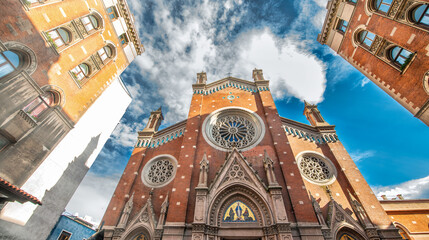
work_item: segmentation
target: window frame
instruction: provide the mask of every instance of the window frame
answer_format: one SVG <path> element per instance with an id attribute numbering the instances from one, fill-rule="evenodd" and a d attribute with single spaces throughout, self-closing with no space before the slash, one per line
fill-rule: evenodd
<path id="1" fill-rule="evenodd" d="M 72 41 L 72 37 L 70 32 L 66 29 L 62 27 L 58 27 L 52 30 L 48 31 L 47 30 L 47 34 L 48 40 L 56 47 L 54 48 L 60 49 L 65 47 Z M 60 30 L 60 29 L 66 32 L 67 33 L 69 38 L 68 41 L 65 41 L 58 30 Z M 52 38 L 51 33 L 54 32 L 58 35 L 57 36 L 56 38 Z M 59 40 L 57 39 L 61 40 L 62 45 L 58 45 L 56 41 Z"/>
<path id="2" fill-rule="evenodd" d="M 118 19 L 119 17 L 118 11 L 117 11 L 115 6 L 111 6 L 107 8 L 106 11 L 107 14 L 109 19 L 113 21 L 114 20 Z M 111 10 L 111 12 L 108 11 Z"/>
<path id="3" fill-rule="evenodd" d="M 46 111 L 48 109 L 55 106 L 56 99 L 55 98 L 55 94 L 49 91 L 44 94 L 45 95 L 40 95 L 33 99 L 30 103 L 25 106 L 22 110 L 24 112 L 31 118 L 34 120 L 39 120 L 43 115 Z M 51 102 L 46 101 L 50 98 Z M 43 108 L 40 110 L 41 105 Z M 35 112 L 39 111 L 37 114 Z"/>
<path id="4" fill-rule="evenodd" d="M 342 19 L 340 19 L 337 24 L 336 29 L 338 31 L 341 33 L 346 33 L 347 30 L 349 25 L 349 22 Z M 344 30 L 341 28 L 344 27 Z M 344 24 L 345 23 L 347 24 Z"/>
<path id="5" fill-rule="evenodd" d="M 86 32 L 89 34 L 99 30 L 100 28 L 100 20 L 94 14 L 90 14 L 81 18 L 80 20 L 84 27 Z M 91 22 L 91 17 L 95 19 L 97 22 L 98 26 L 96 28 L 94 25 L 92 21 Z M 84 19 L 87 19 L 88 22 L 86 23 L 85 24 Z M 92 27 L 90 28 L 92 29 L 88 29 L 87 25 L 88 26 Z"/>
<path id="6" fill-rule="evenodd" d="M 124 46 L 128 45 L 129 41 L 129 39 L 126 33 L 124 33 L 119 36 L 119 41 L 121 45 L 121 46 L 126 47 Z"/>
<path id="7" fill-rule="evenodd" d="M 75 78 L 77 81 L 81 81 L 83 79 L 88 77 L 89 75 L 90 77 L 91 70 L 89 65 L 85 63 L 81 63 L 76 66 L 76 67 L 71 70 L 70 70 L 73 74 Z M 88 71 L 86 75 L 85 72 L 83 68 L 82 69 L 81 65 L 85 64 L 88 68 Z M 79 74 L 82 73 L 83 77 L 79 78 Z M 76 69 L 79 71 L 74 71 Z"/>
<path id="8" fill-rule="evenodd" d="M 391 62 L 396 66 L 398 66 L 401 70 L 401 71 L 405 69 L 405 67 L 409 65 L 411 62 L 411 61 L 407 63 L 407 61 L 410 57 L 412 60 L 414 53 L 400 46 L 396 45 L 395 46 L 388 49 L 388 57 Z M 400 49 L 398 53 L 394 57 L 392 53 L 395 48 L 399 48 Z M 402 55 L 401 55 L 404 51 L 409 53 L 408 56 Z M 403 59 L 404 63 L 400 63 L 398 60 L 398 58 L 399 58 Z"/>
<path id="9" fill-rule="evenodd" d="M 392 4 L 394 0 L 390 0 L 390 3 L 388 4 L 386 4 L 386 0 L 380 0 L 380 4 L 381 5 L 377 6 L 377 1 L 379 0 L 374 0 L 372 1 L 373 5 L 373 6 L 376 11 L 377 12 L 381 14 L 387 15 L 390 10 L 392 6 Z M 382 5 L 388 6 L 388 8 L 386 12 L 385 12 L 382 10 L 379 9 L 383 6 Z"/>
<path id="10" fill-rule="evenodd" d="M 70 240 L 72 235 L 72 233 L 67 231 L 63 229 L 62 230 L 60 234 L 57 239 L 58 240 Z M 69 234 L 70 235 L 65 237 L 69 237 L 65 239 L 61 239 L 63 233 Z"/>
<path id="11" fill-rule="evenodd" d="M 358 31 L 357 38 L 359 45 L 368 49 L 370 49 L 374 42 L 377 35 L 367 30 L 363 30 L 359 32 Z M 374 35 L 373 39 L 372 39 L 368 37 L 368 33 L 370 33 Z M 371 41 L 371 44 L 369 45 L 368 46 L 365 42 L 366 39 L 367 41 L 367 39 Z M 363 40 L 362 41 L 360 35 L 364 33 L 362 32 L 366 32 L 364 38 L 363 36 Z"/>
<path id="12" fill-rule="evenodd" d="M 5 62 L 1 63 L 0 64 L 0 68 L 1 68 L 6 65 L 8 65 L 14 69 L 10 72 L 9 72 L 2 76 L 0 76 L 0 79 L 4 78 L 8 76 L 9 76 L 15 72 L 18 72 L 22 66 L 22 58 L 19 53 L 9 50 L 4 51 L 0 52 L 1 57 L 4 58 Z M 13 53 L 17 55 L 18 57 L 18 66 L 15 66 L 12 62 L 4 53 L 4 52 L 8 52 L 8 51 Z"/>
<path id="13" fill-rule="evenodd" d="M 413 8 L 412 7 L 411 14 L 410 18 L 413 23 L 419 25 L 429 28 L 429 24 L 426 24 L 421 22 L 425 17 L 429 18 L 429 4 L 427 3 L 422 3 L 424 4 L 419 4 Z M 420 8 L 420 7 L 424 7 L 424 8 L 423 12 L 419 19 L 417 20 L 416 20 L 414 15 L 415 15 L 416 10 Z M 425 7 L 423 6 L 427 6 Z"/>

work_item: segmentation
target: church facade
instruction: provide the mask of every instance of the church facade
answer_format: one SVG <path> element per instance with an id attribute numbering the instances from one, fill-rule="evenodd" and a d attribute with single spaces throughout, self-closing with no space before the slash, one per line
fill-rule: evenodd
<path id="1" fill-rule="evenodd" d="M 231 77 L 208 83 L 206 73 L 197 73 L 197 82 L 193 86 L 193 95 L 187 119 L 162 130 L 158 131 L 163 117 L 161 108 L 152 112 L 146 127 L 139 134 L 137 143 L 102 220 L 103 227 L 99 235 L 106 239 L 170 239 L 217 240 L 240 239 L 280 240 L 303 239 L 333 239 L 349 240 L 402 239 L 396 229 L 337 136 L 334 126 L 327 123 L 315 105 L 305 104 L 304 113 L 311 125 L 298 122 L 279 116 L 269 88 L 269 81 L 264 79 L 262 70 L 254 69 L 253 82 Z"/>

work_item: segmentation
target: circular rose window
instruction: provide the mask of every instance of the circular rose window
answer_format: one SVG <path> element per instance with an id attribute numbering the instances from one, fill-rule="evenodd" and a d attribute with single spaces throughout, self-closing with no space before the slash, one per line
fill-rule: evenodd
<path id="1" fill-rule="evenodd" d="M 170 182 L 174 178 L 176 170 L 177 162 L 172 156 L 168 155 L 161 155 L 152 159 L 147 163 L 143 169 L 142 174 L 142 179 L 144 184 L 149 187 L 160 187 L 164 186 Z"/>
<path id="2" fill-rule="evenodd" d="M 334 165 L 327 159 L 317 154 L 311 153 L 304 153 L 298 157 L 298 166 L 302 176 L 307 180 L 313 183 L 320 185 L 328 185 L 334 182 L 336 178 L 336 171 Z"/>
<path id="3" fill-rule="evenodd" d="M 225 108 L 214 112 L 207 117 L 203 124 L 203 135 L 206 141 L 212 146 L 218 149 L 225 151 L 234 147 L 245 151 L 250 149 L 257 145 L 262 140 L 264 131 L 265 133 L 264 125 L 261 118 L 256 114 L 245 109 L 239 108 Z"/>

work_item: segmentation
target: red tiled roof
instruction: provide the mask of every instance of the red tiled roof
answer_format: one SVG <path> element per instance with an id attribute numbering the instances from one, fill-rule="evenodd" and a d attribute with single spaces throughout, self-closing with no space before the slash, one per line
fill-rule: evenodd
<path id="1" fill-rule="evenodd" d="M 42 205 L 41 201 L 35 197 L 19 188 L 19 187 L 12 185 L 11 183 L 0 177 L 0 188 L 1 188 L 13 194 L 13 196 L 18 198 L 26 200 L 32 202 L 32 203 Z"/>

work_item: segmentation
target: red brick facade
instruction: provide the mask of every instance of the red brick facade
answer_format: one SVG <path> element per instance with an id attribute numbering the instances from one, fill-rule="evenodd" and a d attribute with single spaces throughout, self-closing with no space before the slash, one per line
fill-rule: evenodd
<path id="1" fill-rule="evenodd" d="M 375 0 L 354 1 L 346 1 L 330 0 L 327 5 L 328 11 L 322 31 L 318 38 L 319 42 L 327 45 L 402 105 L 416 117 L 429 126 L 429 33 L 429 26 L 423 22 L 419 23 L 412 17 L 417 7 L 424 7 L 428 5 L 428 0 L 393 0 L 383 8 L 377 9 Z M 409 61 L 401 63 L 395 60 L 394 47 L 402 48 L 405 58 L 409 57 Z M 361 41 L 360 36 L 365 31 L 369 31 L 371 40 L 367 39 L 366 43 Z M 343 30 L 338 28 L 344 21 L 348 23 Z M 375 39 L 371 34 L 375 34 Z"/>
<path id="2" fill-rule="evenodd" d="M 345 234 L 361 239 L 395 239 L 400 238 L 388 217 L 338 138 L 333 127 L 324 121 L 316 107 L 306 103 L 306 116 L 313 119 L 313 126 L 280 117 L 269 89 L 269 81 L 263 80 L 262 70 L 254 70 L 254 82 L 229 77 L 209 84 L 205 83 L 205 73 L 199 74 L 204 79 L 193 85 L 194 92 L 187 120 L 162 130 L 153 129 L 151 134 L 148 130 L 149 126 L 139 133 L 139 140 L 112 198 L 103 219 L 105 239 L 132 239 L 140 233 L 151 239 L 235 239 L 239 236 L 250 239 L 336 239 Z M 221 150 L 209 143 L 205 134 L 207 121 L 218 112 L 226 111 L 232 109 L 244 109 L 263 121 L 261 141 L 249 149 L 240 150 L 236 148 Z M 150 165 L 154 158 L 161 155 L 168 155 L 177 160 L 176 172 L 171 182 L 160 187 L 151 187 L 144 183 L 145 165 Z M 222 214 L 223 204 L 236 198 L 254 205 L 254 211 L 262 213 L 257 226 L 252 223 L 224 223 L 217 215 Z M 303 157 L 309 154 L 332 164 L 330 172 L 335 172 L 329 183 L 318 183 L 303 177 L 298 166 Z M 233 166 L 242 169 L 245 179 L 235 182 L 231 180 Z M 152 112 L 151 119 L 162 119 L 161 111 Z M 183 135 L 174 133 L 184 129 Z"/>

